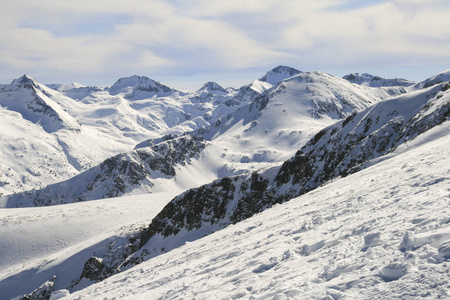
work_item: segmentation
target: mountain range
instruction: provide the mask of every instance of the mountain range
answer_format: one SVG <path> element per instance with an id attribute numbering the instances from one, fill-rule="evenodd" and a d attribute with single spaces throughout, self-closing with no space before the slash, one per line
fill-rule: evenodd
<path id="1" fill-rule="evenodd" d="M 146 266 L 163 271 L 164 259 L 170 261 L 167 272 L 173 272 L 173 261 L 185 255 L 209 257 L 211 265 L 219 262 L 197 248 L 215 246 L 206 241 L 225 236 L 231 246 L 246 235 L 253 247 L 270 240 L 271 231 L 267 226 L 255 237 L 248 233 L 262 224 L 269 224 L 276 219 L 285 228 L 294 219 L 311 218 L 299 228 L 276 233 L 276 243 L 287 243 L 286 239 L 307 240 L 298 247 L 250 266 L 253 275 L 231 274 L 247 285 L 236 284 L 240 289 L 220 290 L 232 298 L 269 297 L 276 299 L 297 298 L 309 288 L 249 288 L 248 276 L 263 275 L 267 284 L 276 277 L 294 280 L 288 263 L 316 254 L 317 267 L 325 264 L 326 252 L 333 247 L 335 255 L 350 250 L 338 240 L 363 239 L 361 251 L 375 257 L 381 250 L 386 256 L 394 240 L 405 259 L 402 263 L 393 253 L 396 263 L 377 258 L 378 273 L 368 275 L 369 262 L 356 263 L 359 253 L 348 257 L 348 265 L 329 262 L 320 280 L 311 281 L 319 296 L 309 293 L 310 299 L 337 299 L 360 292 L 367 298 L 376 296 L 374 285 L 401 282 L 408 286 L 422 283 L 413 276 L 419 261 L 435 261 L 436 270 L 425 274 L 439 280 L 449 256 L 450 228 L 444 210 L 434 217 L 430 215 L 433 211 L 423 199 L 424 215 L 411 221 L 416 227 L 394 235 L 394 222 L 406 223 L 404 213 L 388 210 L 366 191 L 378 186 L 374 194 L 385 193 L 385 201 L 412 201 L 421 180 L 425 180 L 428 192 L 424 199 L 435 197 L 440 206 L 448 200 L 448 189 L 442 188 L 449 179 L 439 145 L 445 145 L 448 136 L 450 111 L 450 70 L 417 83 L 402 79 L 387 79 L 367 74 L 350 74 L 340 78 L 321 72 L 303 72 L 290 67 L 278 66 L 251 83 L 238 89 L 224 87 L 210 81 L 194 92 L 180 91 L 149 78 L 137 75 L 120 79 L 110 87 L 86 87 L 75 83 L 44 85 L 26 75 L 0 87 L 1 138 L 4 146 L 0 174 L 1 208 L 4 227 L 0 241 L 5 251 L 0 255 L 3 271 L 0 277 L 0 287 L 6 298 L 29 299 L 96 299 L 103 293 L 113 296 L 121 293 L 131 299 L 134 292 L 143 297 L 150 291 L 154 292 L 155 285 L 124 292 L 123 285 L 112 278 L 128 281 L 142 269 L 142 282 L 149 279 Z M 353 211 L 345 203 L 357 206 L 363 197 L 370 209 L 383 212 L 375 223 L 362 223 L 346 237 L 341 229 Z M 168 286 L 158 285 L 158 297 L 182 298 L 183 292 L 172 284 L 182 284 L 188 277 L 180 276 L 162 281 L 178 293 L 171 294 Z M 442 167 L 424 177 L 430 170 L 416 162 L 412 170 L 407 161 L 421 159 L 418 148 L 426 152 L 428 165 L 443 159 Z M 346 287 L 332 288 L 327 282 L 343 280 L 350 271 L 365 274 Z M 74 221 L 84 211 L 95 216 L 94 210 L 105 212 L 105 224 L 101 226 L 88 217 L 73 225 Z M 24 225 L 32 222 L 53 228 L 54 233 L 37 233 Z M 400 168 L 396 179 L 391 182 L 381 175 L 389 168 Z M 208 298 L 194 282 L 195 290 L 187 287 L 189 297 Z M 239 269 L 234 258 L 221 266 L 203 267 L 211 274 L 229 264 Z M 306 202 L 313 208 L 324 207 L 324 216 L 308 215 Z M 433 217 L 439 225 L 426 229 L 418 225 Z M 244 252 L 235 249 L 222 255 L 244 257 Z M 198 261 L 189 259 L 189 268 L 199 268 Z M 334 241 L 330 236 L 334 229 L 342 235 Z M 445 296 L 444 290 L 429 292 L 434 296 Z M 285 217 L 279 215 L 292 208 L 296 211 Z M 382 225 L 392 229 L 381 237 Z M 404 180 L 412 181 L 408 189 L 404 188 Z M 424 247 L 428 247 L 430 256 L 423 256 Z M 96 282 L 108 282 L 106 290 Z M 215 284 L 213 280 L 203 282 L 210 287 Z M 315 234 L 328 236 L 316 241 Z M 413 237 L 423 233 L 425 241 Z M 198 278 L 198 274 L 187 272 L 187 276 Z M 364 278 L 372 279 L 362 288 Z M 60 225 L 67 221 L 73 228 Z M 407 255 L 415 256 L 412 264 Z"/>

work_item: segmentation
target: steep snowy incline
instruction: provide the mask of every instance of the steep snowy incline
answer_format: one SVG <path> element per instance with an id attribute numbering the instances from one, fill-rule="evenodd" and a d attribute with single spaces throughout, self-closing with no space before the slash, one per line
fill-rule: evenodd
<path id="1" fill-rule="evenodd" d="M 24 75 L 18 79 L 13 80 L 11 84 L 3 87 L 0 91 L 0 105 L 12 111 L 20 113 L 24 119 L 36 124 L 40 124 L 44 130 L 50 133 L 54 132 L 63 128 L 76 131 L 80 131 L 80 124 L 68 113 L 61 108 L 51 97 L 47 92 L 49 89 L 35 81 L 27 75 Z"/>
<path id="2" fill-rule="evenodd" d="M 450 297 L 448 278 L 450 231 L 450 176 L 448 169 L 450 162 L 450 127 L 447 121 L 399 147 L 381 162 L 362 171 L 342 178 L 282 205 L 278 205 L 249 219 L 145 262 L 129 270 L 72 294 L 66 290 L 56 291 L 68 300 L 86 300 L 119 297 L 123 299 L 219 299 L 223 298 L 244 299 L 442 299 Z"/>
<path id="3" fill-rule="evenodd" d="M 450 81 L 450 69 L 449 69 L 427 79 L 423 81 L 416 84 L 417 85 L 412 86 L 413 89 L 418 89 L 427 88 L 440 83 Z"/>
<path id="4" fill-rule="evenodd" d="M 0 244 L 2 248 L 0 252 L 0 299 L 8 300 L 18 295 L 31 292 L 54 275 L 58 276 L 58 284 L 64 289 L 80 277 L 83 269 L 83 262 L 91 257 L 93 252 L 98 254 L 106 252 L 108 248 L 122 240 L 122 236 L 138 230 L 147 224 L 175 194 L 173 191 L 168 193 L 155 193 L 151 195 L 132 196 L 48 207 L 11 209 L 0 210 Z"/>

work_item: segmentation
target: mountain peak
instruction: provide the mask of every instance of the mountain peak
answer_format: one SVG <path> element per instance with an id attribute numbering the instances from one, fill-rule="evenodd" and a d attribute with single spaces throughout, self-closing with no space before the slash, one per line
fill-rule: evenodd
<path id="1" fill-rule="evenodd" d="M 347 75 L 343 76 L 343 78 L 352 83 L 360 85 L 375 87 L 383 87 L 404 86 L 402 87 L 410 86 L 414 84 L 414 82 L 401 78 L 392 78 L 394 79 L 384 78 L 379 76 L 375 76 L 367 73 L 352 73 Z"/>
<path id="2" fill-rule="evenodd" d="M 211 82 L 211 81 L 206 83 L 197 91 L 200 92 L 207 92 L 213 94 L 224 94 L 229 93 L 224 88 L 217 83 L 215 82 Z"/>
<path id="3" fill-rule="evenodd" d="M 176 91 L 167 86 L 145 76 L 134 75 L 130 77 L 125 77 L 120 79 L 110 88 L 110 92 L 112 95 L 116 95 L 120 93 L 125 93 L 125 97 L 136 100 L 141 99 L 149 98 L 153 96 L 167 96 Z"/>
<path id="4" fill-rule="evenodd" d="M 18 78 L 13 80 L 11 83 L 11 85 L 36 85 L 36 81 L 33 78 L 26 74 L 24 74 L 24 75 Z"/>
<path id="5" fill-rule="evenodd" d="M 275 85 L 281 81 L 285 79 L 299 74 L 302 73 L 302 72 L 294 68 L 280 65 L 270 70 L 263 76 L 259 78 L 259 81 L 261 81 L 269 83 L 273 85 Z"/>

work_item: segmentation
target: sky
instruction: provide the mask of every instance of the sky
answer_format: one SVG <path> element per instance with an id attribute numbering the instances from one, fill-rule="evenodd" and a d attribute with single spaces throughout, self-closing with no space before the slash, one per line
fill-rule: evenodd
<path id="1" fill-rule="evenodd" d="M 303 71 L 321 71 L 340 76 L 353 72 L 368 73 L 390 78 L 399 77 L 420 81 L 450 68 L 450 0 L 223 0 L 219 1 L 203 0 L 95 0 L 39 0 L 1 1 L 3 6 L 0 15 L 0 83 L 8 83 L 26 73 L 41 83 L 64 83 L 75 82 L 85 85 L 111 86 L 119 78 L 134 75 L 146 76 L 175 88 L 197 90 L 207 81 L 215 81 L 225 87 L 238 87 L 251 82 L 278 65 L 287 65 Z"/>

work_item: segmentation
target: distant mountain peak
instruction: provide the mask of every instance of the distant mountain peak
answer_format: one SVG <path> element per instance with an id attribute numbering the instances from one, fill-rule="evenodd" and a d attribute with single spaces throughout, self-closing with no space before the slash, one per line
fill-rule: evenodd
<path id="1" fill-rule="evenodd" d="M 11 85 L 32 85 L 36 86 L 37 84 L 35 80 L 30 76 L 26 74 L 24 74 L 24 75 L 18 78 L 13 80 L 11 83 Z"/>
<path id="2" fill-rule="evenodd" d="M 266 74 L 259 78 L 259 81 L 261 81 L 269 83 L 273 85 L 275 85 L 281 81 L 285 79 L 299 74 L 302 73 L 302 72 L 294 68 L 280 65 L 268 71 Z"/>
<path id="3" fill-rule="evenodd" d="M 411 81 L 401 78 L 392 78 L 394 79 L 379 77 L 381 76 L 376 76 L 366 73 L 351 73 L 342 77 L 352 83 L 360 85 L 375 87 L 389 87 L 400 86 L 404 87 L 413 85 L 415 82 Z"/>
<path id="4" fill-rule="evenodd" d="M 120 93 L 125 93 L 126 98 L 135 100 L 148 98 L 154 96 L 167 96 L 176 91 L 175 90 L 167 86 L 145 76 L 133 75 L 133 76 L 121 78 L 110 88 L 110 92 L 112 95 L 116 95 Z"/>
<path id="5" fill-rule="evenodd" d="M 224 94 L 229 92 L 217 83 L 211 81 L 206 83 L 197 91 L 200 92 L 207 92 L 213 94 Z"/>

